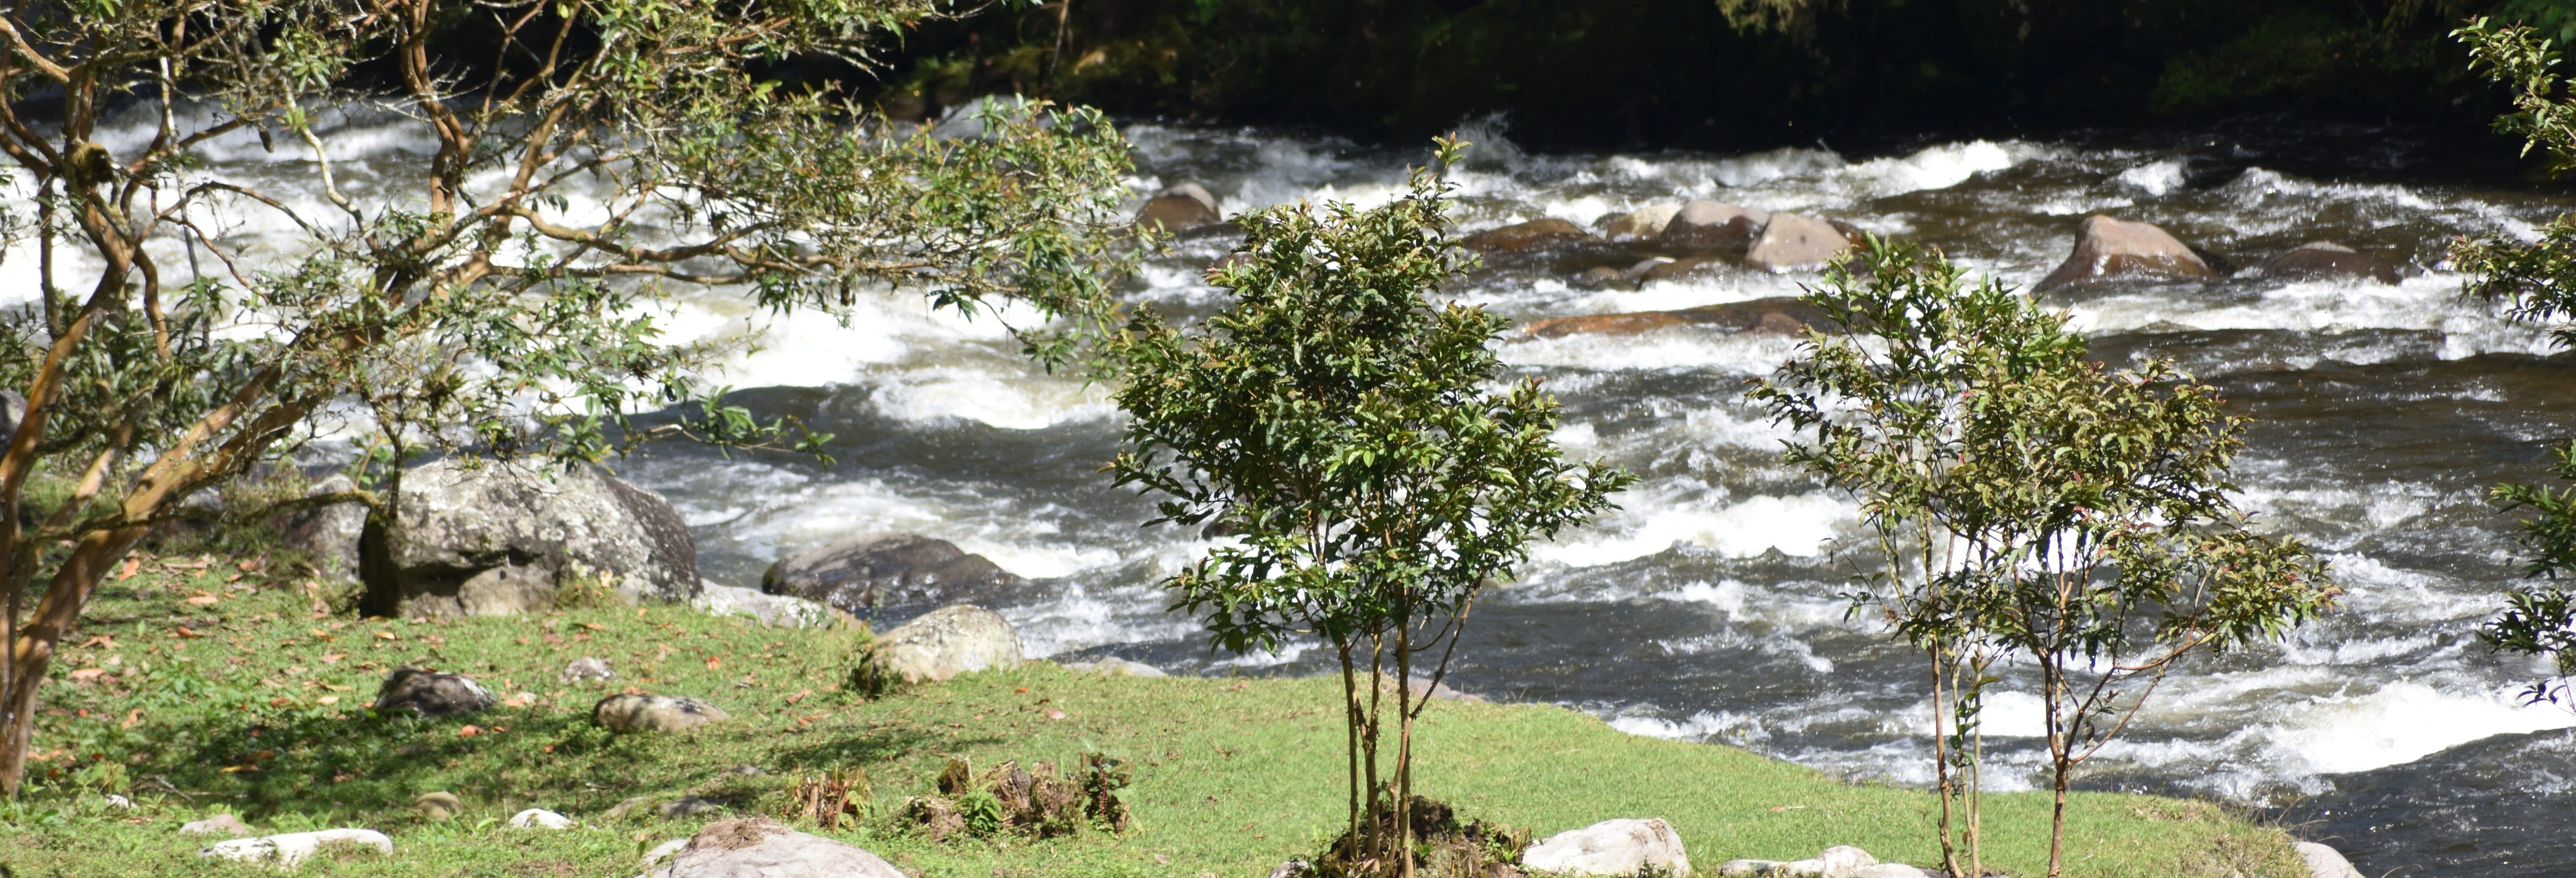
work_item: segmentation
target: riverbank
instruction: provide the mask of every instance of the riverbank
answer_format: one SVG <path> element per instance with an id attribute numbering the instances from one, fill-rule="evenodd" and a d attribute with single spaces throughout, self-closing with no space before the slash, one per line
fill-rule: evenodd
<path id="1" fill-rule="evenodd" d="M 809 830 L 858 844 L 921 876 L 1255 875 L 1315 848 L 1341 818 L 1341 738 L 1333 680 L 1103 677 L 1040 662 L 867 700 L 840 685 L 865 635 L 852 630 L 773 628 L 676 606 L 574 608 L 517 617 L 393 622 L 352 616 L 341 596 L 258 556 L 145 557 L 108 583 L 45 693 L 29 796 L 8 809 L 0 856 L 18 874 L 257 874 L 262 867 L 210 863 L 196 853 L 217 836 L 181 835 L 180 823 L 230 812 L 262 834 L 350 826 L 386 832 L 395 853 L 329 854 L 306 870 L 337 875 L 624 875 L 642 871 L 639 853 L 718 818 L 783 813 L 793 782 L 834 769 L 865 769 L 872 806 L 857 828 Z M 1559 706 L 1438 702 L 1425 717 L 1423 786 L 1469 815 L 1532 828 L 1541 836 L 1616 816 L 1669 819 L 1703 872 L 1730 858 L 1796 859 L 1836 844 L 1859 845 L 1891 861 L 1933 863 L 1932 798 L 1919 790 L 1848 784 L 1737 749 L 1632 736 Z M 929 791 L 944 760 L 1074 763 L 1095 749 L 1132 765 L 1133 831 L 1045 840 L 935 842 L 899 830 L 892 816 L 904 798 Z M 2301 875 L 2285 835 L 2209 804 L 2138 795 L 2083 794 L 2074 802 L 2072 876 Z M 387 670 L 407 662 L 483 681 L 501 702 L 480 714 L 431 720 L 371 716 L 366 707 Z M 592 702 L 626 689 L 707 699 L 732 717 L 685 735 L 611 735 L 590 724 Z M 2045 797 L 2013 794 L 1989 800 L 1989 862 L 2013 874 L 2038 874 L 2045 838 Z M 506 819 L 525 808 L 548 808 L 578 821 L 572 830 L 511 829 Z M 561 680 L 565 665 L 584 656 L 604 659 L 620 676 L 606 681 Z M 434 790 L 460 799 L 452 816 L 434 822 L 413 803 Z M 666 818 L 661 804 L 693 796 L 721 809 Z"/>

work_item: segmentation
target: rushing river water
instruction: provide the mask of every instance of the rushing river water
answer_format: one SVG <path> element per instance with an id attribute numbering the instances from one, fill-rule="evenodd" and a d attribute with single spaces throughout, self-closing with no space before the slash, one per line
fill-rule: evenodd
<path id="1" fill-rule="evenodd" d="M 1748 154 L 1521 155 L 1491 133 L 1459 175 L 1466 229 L 1550 216 L 1586 225 L 1610 212 L 1700 197 L 1814 214 L 1935 245 L 1973 270 L 2026 286 L 2065 258 L 2077 219 L 2095 211 L 2154 223 L 2240 267 L 2308 240 L 2330 239 L 2406 265 L 2404 282 L 2123 283 L 2050 296 L 2110 361 L 2165 355 L 2223 388 L 2233 410 L 2256 418 L 2237 473 L 2242 505 L 2328 554 L 2347 593 L 2338 612 L 2274 645 L 2187 666 L 2082 777 L 2086 787 L 2173 791 L 2259 806 L 2348 851 L 2366 873 L 2495 878 L 2565 874 L 2576 844 L 2561 828 L 2576 795 L 2576 715 L 2514 698 L 2538 667 L 2478 646 L 2473 632 L 2518 577 L 2508 518 L 2483 498 L 2489 484 L 2537 477 L 2549 442 L 2576 431 L 2576 381 L 2543 334 L 2466 300 L 2440 259 L 2455 234 L 2525 236 L 2569 204 L 2528 184 L 2455 182 L 2424 170 L 2442 151 L 2398 132 L 2352 129 L 2267 137 L 2214 131 L 1927 142 L 1854 159 L 1817 146 Z M 1833 547 L 1858 535 L 1855 504 L 1781 463 L 1783 431 L 1745 401 L 1746 380 L 1769 372 L 1794 348 L 1788 336 L 1681 327 L 1635 336 L 1513 337 L 1500 350 L 1511 368 L 1541 377 L 1565 403 L 1562 444 L 1644 476 L 1599 523 L 1541 548 L 1525 577 L 1478 606 L 1453 683 L 1492 698 L 1570 704 L 1638 734 L 1739 745 L 1850 778 L 1924 784 L 1930 772 L 1921 668 L 1835 597 L 1859 556 Z M 750 586 L 779 555 L 852 533 L 901 529 L 946 538 L 1033 580 L 1004 610 L 1041 657 L 1116 655 L 1187 673 L 1316 674 L 1328 659 L 1306 646 L 1249 658 L 1211 654 L 1190 619 L 1166 614 L 1154 581 L 1205 547 L 1188 533 L 1140 527 L 1150 508 L 1096 471 L 1114 451 L 1118 419 L 1103 390 L 1033 368 L 999 325 L 932 311 L 917 294 L 864 295 L 848 323 L 805 315 L 780 322 L 723 291 L 696 294 L 673 318 L 682 336 L 750 325 L 767 343 L 727 376 L 764 415 L 793 415 L 836 435 L 834 464 L 664 446 L 620 469 L 670 496 L 693 524 L 708 577 Z M 1406 164 L 1425 156 L 1305 136 L 1136 125 L 1141 191 L 1186 180 L 1206 184 L 1231 212 L 1299 199 L 1383 200 L 1400 191 Z M 1571 287 L 1577 256 L 1501 258 L 1452 292 L 1515 319 L 1687 307 L 1793 294 L 1811 275 L 1719 270 L 1612 292 Z M 2028 787 L 2040 778 L 2039 705 L 2018 668 L 1989 711 L 1997 786 Z M 1222 302 L 1198 274 L 1232 242 L 1204 237 L 1179 244 L 1130 285 L 1134 301 L 1188 313 Z M 394 134 L 354 137 L 347 186 L 400 177 L 426 145 Z M 246 141 L 209 144 L 209 159 L 290 186 L 296 161 Z"/>

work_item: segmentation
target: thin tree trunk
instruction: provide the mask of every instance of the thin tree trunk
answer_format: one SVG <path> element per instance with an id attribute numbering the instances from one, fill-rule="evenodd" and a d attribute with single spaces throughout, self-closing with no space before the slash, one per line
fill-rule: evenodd
<path id="1" fill-rule="evenodd" d="M 2072 728 L 2061 728 L 2062 708 L 2060 694 L 2066 688 L 2059 654 L 2044 655 L 2042 664 L 2043 684 L 2053 776 L 2052 818 L 2047 871 L 2048 878 L 2060 878 L 2062 867 L 2063 829 L 2071 766 L 2069 758 L 2073 745 Z"/>
<path id="2" fill-rule="evenodd" d="M 1350 862 L 1357 862 L 1362 841 L 1361 824 L 1363 817 L 1362 800 L 1360 728 L 1363 720 L 1351 648 L 1348 638 L 1341 638 L 1336 644 L 1342 668 L 1345 696 L 1349 793 L 1349 833 L 1345 838 Z"/>
<path id="3" fill-rule="evenodd" d="M 1941 661 L 1941 650 L 1937 642 L 1927 648 L 1934 691 L 1932 699 L 1934 741 L 1936 752 L 1936 786 L 1939 798 L 1939 832 L 1945 871 L 1955 878 L 1962 878 L 1963 874 L 1954 833 L 1953 798 L 1956 794 L 1948 744 L 1951 733 L 1950 725 L 1943 717 L 1943 712 L 1948 705 L 1947 672 Z"/>
<path id="4" fill-rule="evenodd" d="M 31 736 L 34 698 L 61 638 L 72 629 L 87 598 L 116 558 L 123 556 L 148 530 L 143 526 L 130 526 L 111 530 L 94 531 L 82 537 L 51 580 L 29 623 L 10 644 L 11 671 L 0 704 L 7 712 L 7 723 L 0 727 L 0 795 L 16 798 L 22 785 Z"/>
<path id="5" fill-rule="evenodd" d="M 1410 662 L 1412 622 L 1409 603 L 1399 603 L 1397 618 L 1397 646 L 1399 741 L 1396 766 L 1396 841 L 1399 851 L 1399 867 L 1402 878 L 1413 878 L 1415 871 L 1412 842 L 1414 837 L 1409 804 L 1412 797 L 1410 784 L 1412 713 Z"/>

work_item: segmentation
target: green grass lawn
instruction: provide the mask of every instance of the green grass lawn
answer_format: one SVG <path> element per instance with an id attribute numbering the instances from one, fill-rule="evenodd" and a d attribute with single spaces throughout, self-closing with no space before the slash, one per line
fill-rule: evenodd
<path id="1" fill-rule="evenodd" d="M 794 778 L 831 769 L 864 768 L 880 815 L 922 791 L 949 755 L 986 767 L 1005 759 L 1071 764 L 1091 749 L 1132 763 L 1134 832 L 1045 841 L 929 843 L 880 820 L 838 835 L 924 876 L 1264 875 L 1276 862 L 1314 850 L 1342 821 L 1342 736 L 1331 679 L 1111 679 L 1069 673 L 1045 662 L 867 701 L 841 688 L 860 636 L 851 631 L 774 629 L 675 607 L 573 609 L 536 616 L 399 622 L 317 613 L 311 588 L 234 557 L 149 558 L 130 579 L 111 581 L 57 663 L 40 718 L 29 795 L 0 809 L 0 859 L 19 876 L 275 874 L 196 858 L 206 839 L 175 832 L 182 821 L 230 810 L 264 833 L 362 825 L 393 837 L 394 856 L 343 854 L 306 864 L 306 874 L 631 877 L 641 871 L 639 849 L 690 833 L 708 818 L 664 822 L 650 805 L 696 791 L 744 813 L 777 813 Z M 1849 784 L 1732 748 L 1635 737 L 1558 706 L 1441 703 L 1429 710 L 1422 733 L 1422 786 L 1463 813 L 1529 827 L 1540 836 L 1614 817 L 1662 816 L 1678 828 L 1703 874 L 1729 858 L 1798 859 L 1835 844 L 1858 844 L 1889 860 L 1935 862 L 1931 796 L 1921 791 Z M 2086 794 L 2073 805 L 2071 876 L 2301 876 L 2284 836 L 2213 805 L 2134 795 Z M 385 670 L 404 662 L 475 676 L 509 702 L 480 716 L 429 721 L 371 716 L 365 708 Z M 624 689 L 708 698 L 734 719 L 683 736 L 612 736 L 589 726 L 589 705 Z M 2041 875 L 2047 800 L 2016 794 L 1989 800 L 1989 863 L 2016 876 Z M 575 831 L 509 830 L 501 821 L 526 807 L 550 808 L 583 821 Z M 558 683 L 562 666 L 581 655 L 606 658 L 621 675 L 611 683 Z M 411 814 L 412 799 L 438 789 L 463 797 L 462 814 L 433 824 Z M 604 814 L 638 795 L 647 801 L 622 821 Z M 108 809 L 105 791 L 129 795 L 134 811 Z"/>

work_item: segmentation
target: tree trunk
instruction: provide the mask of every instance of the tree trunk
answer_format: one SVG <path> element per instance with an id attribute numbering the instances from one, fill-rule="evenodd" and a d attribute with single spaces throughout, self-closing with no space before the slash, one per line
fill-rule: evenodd
<path id="1" fill-rule="evenodd" d="M 50 582 L 31 619 L 10 645 L 10 674 L 0 695 L 0 710 L 6 710 L 5 725 L 0 725 L 0 794 L 15 798 L 21 790 L 30 743 L 36 691 L 44 678 L 60 640 L 76 624 L 81 608 L 114 561 L 125 554 L 148 530 L 143 526 L 131 526 L 112 530 L 93 531 L 81 538 Z"/>
<path id="2" fill-rule="evenodd" d="M 1401 878 L 1413 878 L 1415 871 L 1412 842 L 1414 838 L 1410 805 L 1411 732 L 1413 723 L 1410 666 L 1412 623 L 1409 604 L 1400 604 L 1397 616 L 1397 649 L 1399 739 L 1395 772 L 1397 814 L 1395 840 L 1399 853 L 1399 866 Z"/>

